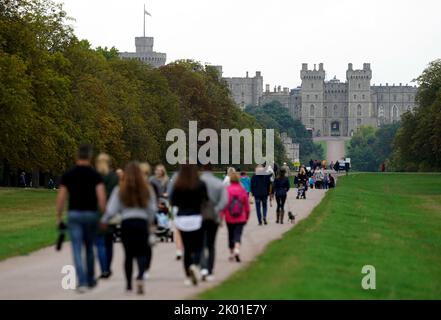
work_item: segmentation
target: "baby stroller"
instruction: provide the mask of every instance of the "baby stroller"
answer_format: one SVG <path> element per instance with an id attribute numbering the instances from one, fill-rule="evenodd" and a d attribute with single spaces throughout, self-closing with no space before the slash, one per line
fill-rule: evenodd
<path id="1" fill-rule="evenodd" d="M 306 199 L 306 189 L 304 184 L 299 184 L 297 194 L 296 199 Z"/>
<path id="2" fill-rule="evenodd" d="M 156 237 L 160 239 L 161 242 L 167 242 L 170 240 L 172 243 L 174 240 L 174 235 L 172 230 L 170 221 L 169 217 L 169 213 L 166 201 L 162 200 L 161 200 L 159 204 L 158 212 L 157 212 L 155 217 L 156 229 L 155 233 Z"/>

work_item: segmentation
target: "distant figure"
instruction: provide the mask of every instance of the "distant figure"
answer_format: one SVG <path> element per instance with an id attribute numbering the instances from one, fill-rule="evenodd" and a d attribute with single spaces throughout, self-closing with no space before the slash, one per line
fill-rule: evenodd
<path id="1" fill-rule="evenodd" d="M 280 223 L 283 224 L 283 222 L 285 211 L 284 207 L 286 202 L 287 194 L 290 188 L 290 185 L 289 180 L 286 176 L 286 174 L 285 170 L 281 169 L 277 178 L 275 179 L 274 184 L 274 191 L 277 205 L 276 212 L 276 223 Z"/>
<path id="2" fill-rule="evenodd" d="M 57 222 L 59 226 L 62 224 L 62 215 L 66 199 L 68 198 L 68 226 L 72 248 L 75 268 L 78 279 L 77 293 L 85 292 L 86 287 L 92 288 L 96 286 L 96 282 L 94 270 L 94 246 L 99 218 L 98 210 L 104 213 L 106 206 L 106 199 L 105 188 L 102 176 L 91 167 L 92 153 L 92 148 L 87 145 L 83 145 L 78 149 L 76 165 L 62 176 L 56 202 Z M 85 259 L 83 256 L 83 245 L 86 252 Z"/>
<path id="3" fill-rule="evenodd" d="M 27 184 L 26 183 L 26 176 L 25 172 L 23 172 L 20 174 L 19 181 L 19 186 L 23 188 L 26 188 Z"/>
<path id="4" fill-rule="evenodd" d="M 249 176 L 248 176 L 246 171 L 242 171 L 241 174 L 240 178 L 240 182 L 243 187 L 247 193 L 248 197 L 249 196 L 251 184 L 251 180 Z"/>
<path id="5" fill-rule="evenodd" d="M 334 169 L 334 163 L 332 160 L 329 166 L 329 169 L 332 170 Z"/>
<path id="6" fill-rule="evenodd" d="M 165 166 L 161 164 L 159 164 L 155 166 L 154 176 L 150 177 L 150 182 L 151 184 L 154 188 L 158 202 L 159 204 L 160 199 L 167 199 L 168 195 L 167 194 L 167 189 L 169 181 L 169 179 Z"/>
<path id="7" fill-rule="evenodd" d="M 266 226 L 267 222 L 267 216 L 268 198 L 271 194 L 271 188 L 272 186 L 271 177 L 262 165 L 257 165 L 255 170 L 255 174 L 251 177 L 251 193 L 255 199 L 256 211 L 259 225 L 262 226 L 262 221 Z"/>
<path id="8" fill-rule="evenodd" d="M 386 168 L 384 161 L 381 165 L 381 169 L 380 167 L 381 171 L 381 172 L 385 172 Z"/>
<path id="9" fill-rule="evenodd" d="M 226 176 L 224 178 L 223 182 L 224 186 L 228 187 L 230 184 L 230 175 L 236 172 L 236 169 L 233 167 L 229 167 L 226 172 Z"/>
<path id="10" fill-rule="evenodd" d="M 290 176 L 290 169 L 286 162 L 284 162 L 280 170 L 284 170 L 285 172 L 285 176 L 288 177 Z"/>
<path id="11" fill-rule="evenodd" d="M 329 175 L 329 187 L 330 189 L 335 187 L 335 181 L 334 177 L 330 174 Z"/>
<path id="12" fill-rule="evenodd" d="M 53 179 L 51 177 L 48 182 L 48 189 L 56 190 L 54 189 L 56 189 L 55 187 L 55 183 Z"/>

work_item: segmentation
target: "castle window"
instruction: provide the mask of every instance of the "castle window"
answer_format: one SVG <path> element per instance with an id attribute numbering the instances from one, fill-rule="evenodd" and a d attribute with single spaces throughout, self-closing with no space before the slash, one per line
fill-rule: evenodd
<path id="1" fill-rule="evenodd" d="M 315 109 L 314 105 L 311 105 L 310 108 L 310 116 L 313 117 L 314 117 L 315 113 Z"/>
<path id="2" fill-rule="evenodd" d="M 360 116 L 362 115 L 362 109 L 361 105 L 358 105 L 357 108 L 357 115 Z"/>
<path id="3" fill-rule="evenodd" d="M 365 99 L 365 95 L 363 93 L 362 97 L 363 101 Z"/>
<path id="4" fill-rule="evenodd" d="M 313 126 L 314 126 L 314 119 L 310 119 L 310 125 Z"/>
<path id="5" fill-rule="evenodd" d="M 338 106 L 336 105 L 334 105 L 333 109 L 334 107 L 334 116 L 338 116 Z"/>
<path id="6" fill-rule="evenodd" d="M 361 119 L 357 119 L 357 125 L 361 125 L 362 121 Z"/>
<path id="7" fill-rule="evenodd" d="M 361 88 L 361 84 L 359 82 L 358 86 L 359 90 Z"/>
<path id="8" fill-rule="evenodd" d="M 354 100 L 358 99 L 357 98 L 356 94 L 355 96 L 354 94 Z"/>
<path id="9" fill-rule="evenodd" d="M 307 95 L 306 98 L 308 101 L 310 96 L 308 95 Z"/>
<path id="10" fill-rule="evenodd" d="M 324 112 L 323 116 L 326 117 L 327 117 L 328 114 L 327 107 L 326 105 L 324 108 L 323 114 Z"/>
<path id="11" fill-rule="evenodd" d="M 315 95 L 315 99 L 318 100 L 318 95 Z"/>
<path id="12" fill-rule="evenodd" d="M 408 95 L 408 101 L 411 101 L 411 95 Z"/>
<path id="13" fill-rule="evenodd" d="M 312 82 L 311 84 L 311 88 L 314 88 L 314 84 Z"/>
<path id="14" fill-rule="evenodd" d="M 397 95 L 395 93 L 393 96 L 393 100 L 396 101 L 397 97 Z"/>

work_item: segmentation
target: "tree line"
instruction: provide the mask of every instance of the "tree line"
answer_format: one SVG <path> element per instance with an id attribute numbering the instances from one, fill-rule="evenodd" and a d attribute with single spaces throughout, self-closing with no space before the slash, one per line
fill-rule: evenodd
<path id="1" fill-rule="evenodd" d="M 385 163 L 387 170 L 394 171 L 441 171 L 441 58 L 429 63 L 429 65 L 416 80 L 418 84 L 418 91 L 416 97 L 418 107 L 413 112 L 409 111 L 403 114 L 399 123 L 382 125 L 377 129 L 370 127 L 361 127 L 350 140 L 347 156 L 351 158 L 352 167 L 357 170 L 364 171 L 378 171 L 381 164 Z"/>
<path id="2" fill-rule="evenodd" d="M 103 151 L 111 154 L 115 166 L 123 166 L 128 160 L 135 159 L 152 163 L 164 162 L 167 145 L 165 141 L 166 133 L 173 128 L 181 128 L 187 132 L 189 120 L 197 120 L 199 128 L 212 128 L 219 132 L 224 128 L 262 128 L 255 118 L 239 109 L 230 96 L 228 87 L 215 68 L 189 60 L 176 61 L 160 68 L 155 69 L 136 60 L 124 60 L 119 58 L 117 48 L 92 48 L 90 42 L 76 38 L 63 6 L 50 0 L 5 0 L 0 3 L 0 176 L 1 184 L 15 184 L 20 171 L 33 172 L 34 185 L 44 183 L 37 178 L 59 175 L 73 163 L 76 148 L 79 144 L 86 143 L 92 144 L 96 153 Z M 284 154 L 280 139 L 276 138 L 277 160 L 282 162 Z"/>
<path id="3" fill-rule="evenodd" d="M 310 131 L 309 133 L 299 119 L 293 119 L 286 108 L 279 101 L 273 101 L 262 106 L 254 106 L 250 105 L 245 108 L 245 111 L 256 118 L 257 122 L 265 128 L 274 128 L 278 133 L 285 132 L 292 139 L 294 143 L 299 143 L 300 155 L 300 162 L 303 164 L 308 164 L 310 159 L 315 159 L 320 160 L 324 159 L 323 148 L 318 144 L 314 144 Z"/>

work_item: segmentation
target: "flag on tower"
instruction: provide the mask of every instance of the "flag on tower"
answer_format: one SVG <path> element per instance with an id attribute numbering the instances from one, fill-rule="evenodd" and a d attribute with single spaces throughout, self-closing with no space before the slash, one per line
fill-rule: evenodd
<path id="1" fill-rule="evenodd" d="M 151 16 L 151 14 L 145 9 L 144 8 L 144 13 L 149 16 Z"/>

